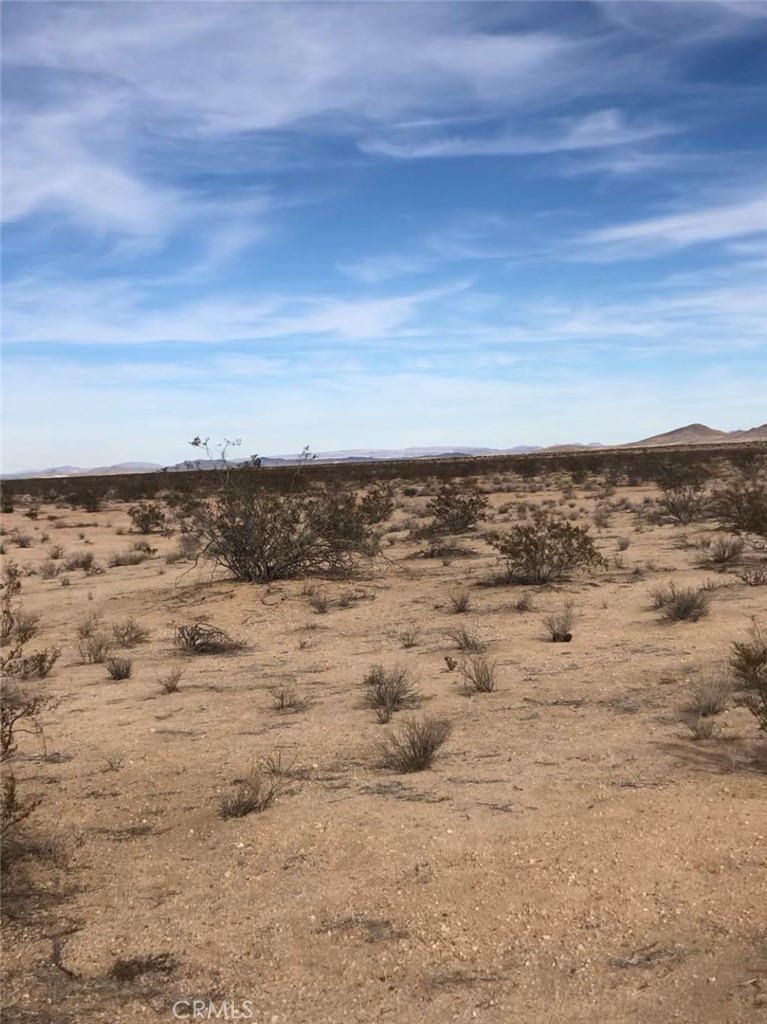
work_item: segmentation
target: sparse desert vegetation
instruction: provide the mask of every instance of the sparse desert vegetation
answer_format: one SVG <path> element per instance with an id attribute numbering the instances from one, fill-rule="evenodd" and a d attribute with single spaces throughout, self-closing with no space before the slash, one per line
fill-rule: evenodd
<path id="1" fill-rule="evenodd" d="M 610 992 L 609 1022 L 662 1021 L 667 1001 L 684 995 L 700 1020 L 754 1021 L 767 975 L 751 957 L 766 876 L 761 856 L 767 761 L 767 560 L 759 495 L 763 479 L 712 455 L 703 479 L 675 487 L 645 452 L 612 467 L 590 454 L 569 463 L 525 456 L 484 476 L 437 463 L 376 482 L 367 466 L 329 482 L 326 466 L 270 477 L 244 473 L 220 492 L 193 472 L 161 493 L 107 492 L 72 480 L 73 499 L 41 497 L 36 516 L 51 519 L 57 542 L 20 544 L 29 503 L 19 484 L 2 505 L 6 538 L 2 598 L 3 833 L 12 994 L 30 990 L 58 999 L 72 1020 L 128 1022 L 154 1006 L 169 1014 L 175 992 L 242 991 L 257 972 L 267 1019 L 312 1024 L 381 1019 L 394 1007 L 409 1024 L 476 1017 L 491 1022 L 587 1019 L 593 1001 Z M 717 1011 L 701 1017 L 702 989 Z M 308 990 L 313 1017 L 299 1009 Z"/>

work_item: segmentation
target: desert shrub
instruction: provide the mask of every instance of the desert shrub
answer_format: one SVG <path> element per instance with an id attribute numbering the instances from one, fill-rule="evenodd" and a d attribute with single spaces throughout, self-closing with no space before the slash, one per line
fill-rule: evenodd
<path id="1" fill-rule="evenodd" d="M 617 545 L 618 551 L 622 552 L 627 550 L 630 546 L 631 542 L 630 538 L 626 536 L 620 536 L 617 541 Z"/>
<path id="2" fill-rule="evenodd" d="M 79 624 L 75 630 L 79 639 L 86 639 L 92 636 L 100 629 L 101 619 L 100 615 L 95 612 L 89 612 Z"/>
<path id="3" fill-rule="evenodd" d="M 74 553 L 66 560 L 65 565 L 66 570 L 70 571 L 81 570 L 88 572 L 94 570 L 95 560 L 95 555 L 91 552 L 80 551 Z"/>
<path id="4" fill-rule="evenodd" d="M 132 674 L 132 659 L 121 657 L 113 657 L 107 659 L 105 663 L 109 678 L 116 680 L 124 680 L 129 678 Z"/>
<path id="5" fill-rule="evenodd" d="M 115 641 L 119 646 L 126 647 L 132 647 L 147 641 L 151 632 L 132 617 L 121 622 L 112 624 L 112 633 Z"/>
<path id="6" fill-rule="evenodd" d="M 712 491 L 711 508 L 712 514 L 723 526 L 736 532 L 751 533 L 767 537 L 767 476 L 752 477 L 744 476 Z"/>
<path id="7" fill-rule="evenodd" d="M 572 638 L 572 631 L 575 621 L 574 602 L 570 599 L 565 599 L 560 610 L 546 617 L 543 623 L 549 634 L 552 642 L 569 643 Z"/>
<path id="8" fill-rule="evenodd" d="M 65 552 L 63 546 L 58 544 L 51 544 L 47 550 L 48 557 L 54 561 L 61 559 Z"/>
<path id="9" fill-rule="evenodd" d="M 516 601 L 514 606 L 517 611 L 522 612 L 528 612 L 534 610 L 534 604 L 532 595 L 528 594 L 524 594 Z"/>
<path id="10" fill-rule="evenodd" d="M 715 667 L 704 672 L 696 682 L 692 691 L 689 709 L 698 718 L 706 718 L 720 714 L 727 709 L 732 696 L 733 686 L 731 677 L 726 668 L 722 669 Z"/>
<path id="11" fill-rule="evenodd" d="M 360 513 L 364 522 L 370 525 L 382 523 L 389 519 L 394 512 L 395 506 L 393 495 L 391 488 L 383 486 L 374 486 L 363 495 L 359 503 Z"/>
<path id="12" fill-rule="evenodd" d="M 466 588 L 461 588 L 452 593 L 449 599 L 452 611 L 456 614 L 461 614 L 470 610 L 471 604 L 471 596 L 469 592 Z"/>
<path id="13" fill-rule="evenodd" d="M 144 563 L 149 556 L 144 551 L 129 550 L 121 552 L 114 552 L 109 556 L 108 565 L 112 568 L 126 566 L 133 566 Z"/>
<path id="14" fill-rule="evenodd" d="M 185 653 L 197 655 L 202 654 L 217 654 L 230 653 L 242 649 L 243 644 L 235 640 L 221 629 L 205 623 L 195 623 L 188 626 L 177 627 L 175 635 L 175 642 Z"/>
<path id="15" fill-rule="evenodd" d="M 328 612 L 330 605 L 330 600 L 324 591 L 314 591 L 309 597 L 309 603 L 311 608 L 318 614 L 325 614 Z"/>
<path id="16" fill-rule="evenodd" d="M 651 601 L 653 606 L 661 611 L 662 618 L 667 621 L 689 621 L 696 622 L 709 613 L 709 599 L 707 593 L 700 588 L 688 587 L 679 588 L 672 582 L 667 586 L 658 588 L 651 592 Z"/>
<path id="17" fill-rule="evenodd" d="M 683 525 L 687 525 L 703 518 L 706 513 L 708 501 L 699 484 L 698 483 L 680 484 L 664 487 L 658 503 L 659 514 L 662 519 Z"/>
<path id="18" fill-rule="evenodd" d="M 708 548 L 707 557 L 707 561 L 717 565 L 723 565 L 730 564 L 737 561 L 742 554 L 745 546 L 743 540 L 738 537 L 731 537 L 717 536 Z"/>
<path id="19" fill-rule="evenodd" d="M 308 701 L 304 698 L 291 686 L 282 686 L 270 688 L 269 693 L 273 703 L 274 710 L 280 713 L 291 712 L 296 712 L 304 710 L 308 707 Z"/>
<path id="20" fill-rule="evenodd" d="M 432 766 L 438 752 L 450 735 L 451 725 L 447 720 L 431 717 L 425 717 L 419 720 L 413 720 L 406 723 L 398 730 L 383 741 L 379 746 L 380 766 L 401 773 L 412 773 L 426 770 Z"/>
<path id="21" fill-rule="evenodd" d="M 261 813 L 269 808 L 283 789 L 283 782 L 278 776 L 272 775 L 258 768 L 254 768 L 245 778 L 237 780 L 235 792 L 230 796 L 223 797 L 219 803 L 219 816 L 224 819 L 241 818 L 254 813 Z"/>
<path id="22" fill-rule="evenodd" d="M 400 633 L 399 638 L 404 649 L 409 649 L 417 646 L 420 640 L 420 631 L 416 626 L 405 630 Z"/>
<path id="23" fill-rule="evenodd" d="M 180 512 L 186 523 L 202 540 L 201 554 L 226 569 L 238 580 L 244 582 L 265 582 L 317 574 L 345 576 L 352 571 L 359 556 L 375 554 L 377 542 L 362 514 L 354 492 L 336 487 L 327 487 L 314 493 L 278 493 L 249 482 L 247 477 L 234 476 L 222 485 L 216 498 L 181 502 Z"/>
<path id="24" fill-rule="evenodd" d="M 163 694 L 169 694 L 178 692 L 180 688 L 180 682 L 183 676 L 183 671 L 177 668 L 170 671 L 158 679 L 158 683 Z"/>
<path id="25" fill-rule="evenodd" d="M 475 487 L 463 493 L 453 484 L 444 484 L 426 506 L 426 512 L 434 517 L 433 531 L 455 534 L 464 532 L 472 528 L 481 520 L 486 518 L 486 511 L 489 499 Z"/>
<path id="26" fill-rule="evenodd" d="M 112 648 L 113 643 L 111 638 L 104 633 L 96 632 L 80 640 L 78 648 L 83 663 L 88 664 L 100 664 L 105 662 Z"/>
<path id="27" fill-rule="evenodd" d="M 762 586 L 767 585 L 767 563 L 763 563 L 745 568 L 737 573 L 739 579 L 748 586 Z"/>
<path id="28" fill-rule="evenodd" d="M 735 702 L 739 706 L 744 707 L 751 712 L 757 721 L 760 732 L 767 733 L 767 685 L 762 685 L 755 693 L 751 693 L 738 697 Z"/>
<path id="29" fill-rule="evenodd" d="M 32 536 L 16 530 L 10 536 L 10 541 L 20 548 L 25 549 L 31 547 L 33 540 Z"/>
<path id="30" fill-rule="evenodd" d="M 40 571 L 40 575 L 43 580 L 49 580 L 58 576 L 61 571 L 61 567 L 56 565 L 54 561 L 46 560 L 41 564 Z"/>
<path id="31" fill-rule="evenodd" d="M 455 642 L 458 649 L 465 653 L 475 653 L 484 651 L 488 645 L 478 636 L 465 627 L 460 628 L 448 631 L 446 635 Z"/>
<path id="32" fill-rule="evenodd" d="M 25 644 L 35 636 L 38 630 L 38 625 L 40 616 L 35 614 L 19 611 L 15 617 L 12 634 L 12 639 L 17 641 L 22 644 Z"/>
<path id="33" fill-rule="evenodd" d="M 701 741 L 711 739 L 716 732 L 716 725 L 713 718 L 700 716 L 687 723 L 691 734 L 691 738 L 695 741 Z"/>
<path id="34" fill-rule="evenodd" d="M 495 688 L 497 679 L 497 664 L 481 654 L 470 658 L 460 666 L 460 672 L 465 682 L 466 688 L 471 691 L 483 693 L 493 692 Z"/>
<path id="35" fill-rule="evenodd" d="M 158 532 L 166 525 L 166 516 L 163 510 L 156 505 L 145 502 L 141 502 L 129 508 L 128 513 L 136 530 L 143 534 Z"/>
<path id="36" fill-rule="evenodd" d="M 593 521 L 595 526 L 599 529 L 605 529 L 609 526 L 611 515 L 611 508 L 603 505 L 596 508 L 593 515 Z"/>
<path id="37" fill-rule="evenodd" d="M 148 557 L 152 557 L 156 554 L 158 549 L 145 540 L 137 540 L 132 543 L 131 548 L 132 551 L 140 552 Z"/>
<path id="38" fill-rule="evenodd" d="M 387 669 L 380 665 L 376 665 L 369 670 L 362 682 L 363 698 L 363 705 L 375 711 L 379 722 L 384 723 L 389 721 L 394 713 L 403 709 L 417 706 L 420 701 L 420 695 L 411 682 L 406 668 L 398 667 Z"/>
<path id="39" fill-rule="evenodd" d="M 754 622 L 749 631 L 749 639 L 742 641 L 733 641 L 730 665 L 737 680 L 743 686 L 750 689 L 758 689 L 767 687 L 767 634 Z"/>
<path id="40" fill-rule="evenodd" d="M 558 519 L 540 510 L 534 514 L 532 523 L 516 525 L 504 534 L 493 534 L 488 537 L 489 543 L 498 550 L 505 563 L 509 582 L 532 584 L 546 583 L 563 577 L 575 568 L 604 566 L 604 560 L 597 550 L 586 529 Z"/>
<path id="41" fill-rule="evenodd" d="M 14 509 L 14 494 L 6 488 L 3 488 L 0 494 L 0 512 L 8 514 L 13 513 Z"/>

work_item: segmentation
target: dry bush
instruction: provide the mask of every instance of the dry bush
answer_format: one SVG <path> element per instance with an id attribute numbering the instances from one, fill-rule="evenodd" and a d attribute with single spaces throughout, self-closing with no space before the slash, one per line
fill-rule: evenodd
<path id="1" fill-rule="evenodd" d="M 309 606 L 318 614 L 325 614 L 328 612 L 330 605 L 330 601 L 326 593 L 322 591 L 314 591 L 309 598 Z"/>
<path id="2" fill-rule="evenodd" d="M 533 584 L 547 583 L 562 578 L 574 568 L 603 566 L 605 563 L 585 529 L 558 519 L 542 511 L 536 511 L 531 524 L 518 524 L 505 534 L 493 534 L 488 537 L 490 544 L 497 549 L 506 564 L 507 580 L 512 583 Z"/>
<path id="3" fill-rule="evenodd" d="M 178 692 L 180 688 L 180 682 L 183 676 L 183 670 L 176 668 L 171 670 L 164 676 L 158 678 L 158 683 L 163 694 L 169 694 Z"/>
<path id="4" fill-rule="evenodd" d="M 743 569 L 737 573 L 738 578 L 748 586 L 763 586 L 767 585 L 767 563 L 763 563 Z"/>
<path id="5" fill-rule="evenodd" d="M 447 720 L 430 717 L 407 722 L 398 730 L 379 744 L 380 766 L 399 773 L 410 773 L 422 771 L 431 767 L 439 750 L 450 736 L 451 726 Z"/>
<path id="6" fill-rule="evenodd" d="M 552 642 L 569 643 L 572 639 L 572 631 L 575 620 L 574 601 L 568 597 L 562 604 L 560 610 L 544 618 L 543 623 L 549 634 Z"/>
<path id="7" fill-rule="evenodd" d="M 57 544 L 53 544 L 48 547 L 47 552 L 49 558 L 54 561 L 59 560 L 64 557 L 65 551 L 64 546 Z"/>
<path id="8" fill-rule="evenodd" d="M 104 663 L 111 651 L 113 644 L 112 638 L 103 633 L 94 633 L 82 639 L 77 646 L 83 663 L 88 664 L 97 664 Z"/>
<path id="9" fill-rule="evenodd" d="M 402 667 L 387 669 L 380 665 L 376 665 L 369 670 L 362 682 L 363 698 L 363 706 L 374 710 L 380 723 L 387 723 L 394 713 L 403 709 L 417 706 L 420 702 L 420 694 L 410 681 L 408 670 Z"/>
<path id="10" fill-rule="evenodd" d="M 481 655 L 470 658 L 460 666 L 460 672 L 465 682 L 466 689 L 473 692 L 488 693 L 495 691 L 497 679 L 497 663 Z"/>
<path id="11" fill-rule="evenodd" d="M 455 642 L 458 649 L 465 653 L 478 653 L 484 651 L 488 645 L 481 638 L 465 627 L 460 628 L 448 631 L 446 635 Z"/>
<path id="12" fill-rule="evenodd" d="M 40 616 L 36 614 L 20 611 L 16 614 L 11 637 L 11 639 L 21 644 L 25 644 L 31 640 L 37 633 Z"/>
<path id="13" fill-rule="evenodd" d="M 223 797 L 219 802 L 218 815 L 224 819 L 241 818 L 254 813 L 261 813 L 270 807 L 285 787 L 279 776 L 271 775 L 260 768 L 256 767 L 245 778 L 237 780 L 235 792 L 230 796 Z"/>
<path id="14" fill-rule="evenodd" d="M 9 540 L 19 548 L 24 549 L 31 547 L 33 539 L 30 535 L 15 530 L 9 535 Z"/>
<path id="15" fill-rule="evenodd" d="M 722 565 L 732 564 L 738 560 L 742 554 L 745 546 L 744 541 L 738 537 L 732 537 L 718 536 L 712 542 L 708 548 L 706 561 L 711 564 Z"/>
<path id="16" fill-rule="evenodd" d="M 95 612 L 89 612 L 81 622 L 76 629 L 77 636 L 81 639 L 86 639 L 92 636 L 100 630 L 101 618 L 100 614 Z"/>
<path id="17" fill-rule="evenodd" d="M 706 718 L 720 714 L 727 709 L 733 693 L 733 683 L 730 675 L 726 667 L 720 668 L 715 667 L 709 669 L 702 674 L 693 687 L 689 709 L 698 718 Z"/>
<path id="18" fill-rule="evenodd" d="M 627 550 L 630 546 L 631 542 L 630 538 L 626 536 L 620 536 L 617 541 L 617 547 L 618 551 L 622 552 Z"/>
<path id="19" fill-rule="evenodd" d="M 131 617 L 122 622 L 113 624 L 112 627 L 112 632 L 114 639 L 118 646 L 125 647 L 133 647 L 146 642 L 150 635 L 150 630 L 137 622 L 135 618 Z"/>
<path id="20" fill-rule="evenodd" d="M 166 516 L 162 509 L 154 505 L 144 502 L 140 503 L 128 509 L 128 514 L 132 521 L 134 528 L 139 532 L 146 535 L 162 530 L 166 523 Z"/>
<path id="21" fill-rule="evenodd" d="M 456 614 L 461 614 L 470 610 L 471 604 L 471 595 L 466 588 L 461 588 L 452 593 L 449 598 L 452 611 Z"/>
<path id="22" fill-rule="evenodd" d="M 486 518 L 486 511 L 488 504 L 488 498 L 474 487 L 462 493 L 454 484 L 444 484 L 426 506 L 426 513 L 434 517 L 432 529 L 437 532 L 453 534 L 462 533 L 474 527 L 481 520 Z"/>
<path id="23" fill-rule="evenodd" d="M 658 588 L 651 592 L 651 598 L 652 606 L 661 611 L 662 618 L 666 621 L 689 621 L 696 622 L 709 613 L 709 599 L 707 593 L 701 589 L 692 587 L 677 588 L 672 581 L 668 586 Z"/>
<path id="24" fill-rule="evenodd" d="M 754 622 L 749 631 L 749 639 L 744 641 L 732 641 L 733 650 L 730 660 L 730 666 L 737 680 L 745 688 L 758 690 L 767 687 L 767 634 Z"/>
<path id="25" fill-rule="evenodd" d="M 710 717 L 699 717 L 687 723 L 691 734 L 691 738 L 695 741 L 701 741 L 711 739 L 715 734 L 717 730 L 714 720 Z"/>
<path id="26" fill-rule="evenodd" d="M 711 513 L 723 526 L 736 532 L 752 533 L 762 537 L 767 536 L 767 477 L 744 475 L 724 486 L 714 490 L 711 499 Z"/>
<path id="27" fill-rule="evenodd" d="M 420 630 L 416 627 L 412 627 L 400 633 L 399 638 L 403 648 L 408 649 L 416 647 L 420 641 Z"/>
<path id="28" fill-rule="evenodd" d="M 72 554 L 65 562 L 65 568 L 69 571 L 82 570 L 88 572 L 92 571 L 95 566 L 95 555 L 91 552 L 80 551 Z"/>
<path id="29" fill-rule="evenodd" d="M 133 566 L 144 563 L 149 557 L 145 551 L 127 550 L 122 552 L 113 552 L 109 557 L 108 564 L 111 568 L 127 566 Z"/>
<path id="30" fill-rule="evenodd" d="M 111 657 L 106 660 L 105 664 L 109 678 L 119 681 L 130 678 L 132 674 L 132 659 L 121 657 Z"/>
<path id="31" fill-rule="evenodd" d="M 41 565 L 40 570 L 40 575 L 43 580 L 49 580 L 57 577 L 63 569 L 54 562 L 46 559 Z"/>
<path id="32" fill-rule="evenodd" d="M 382 485 L 376 485 L 368 490 L 361 499 L 359 505 L 361 517 L 368 525 L 375 525 L 384 522 L 390 518 L 394 511 L 395 507 L 392 489 Z"/>
<path id="33" fill-rule="evenodd" d="M 178 627 L 175 633 L 175 642 L 184 653 L 196 655 L 207 654 L 219 654 L 230 653 L 242 649 L 243 644 L 235 640 L 221 629 L 205 623 L 195 623 L 190 625 Z"/>
<path id="34" fill-rule="evenodd" d="M 517 611 L 522 612 L 529 612 L 535 609 L 532 595 L 528 594 L 525 594 L 516 601 L 514 606 Z"/>
<path id="35" fill-rule="evenodd" d="M 708 500 L 702 489 L 701 485 L 696 483 L 688 483 L 665 487 L 658 502 L 659 515 L 661 519 L 683 525 L 688 525 L 705 517 L 708 505 Z"/>
<path id="36" fill-rule="evenodd" d="M 290 712 L 299 712 L 308 708 L 309 702 L 304 698 L 291 686 L 271 687 L 269 693 L 272 699 L 274 710 L 281 713 Z"/>
<path id="37" fill-rule="evenodd" d="M 264 582 L 320 574 L 342 577 L 352 573 L 359 557 L 376 554 L 379 538 L 371 531 L 353 491 L 336 487 L 326 487 L 313 493 L 280 493 L 267 490 L 258 484 L 258 475 L 241 471 L 223 475 L 217 495 L 209 499 L 174 498 L 183 525 L 202 539 L 201 555 L 226 569 L 238 580 L 244 582 Z"/>

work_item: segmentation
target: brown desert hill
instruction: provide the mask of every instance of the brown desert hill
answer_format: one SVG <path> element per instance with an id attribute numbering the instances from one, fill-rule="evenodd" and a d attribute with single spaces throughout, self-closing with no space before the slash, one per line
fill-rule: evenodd
<path id="1" fill-rule="evenodd" d="M 767 423 L 760 426 L 745 430 L 740 430 L 731 432 L 727 435 L 729 440 L 746 441 L 758 441 L 767 440 Z"/>
<path id="2" fill-rule="evenodd" d="M 632 442 L 624 447 L 677 445 L 682 444 L 697 444 L 726 441 L 733 436 L 724 431 L 714 429 L 700 423 L 695 423 L 670 431 L 649 437 L 636 442 Z"/>

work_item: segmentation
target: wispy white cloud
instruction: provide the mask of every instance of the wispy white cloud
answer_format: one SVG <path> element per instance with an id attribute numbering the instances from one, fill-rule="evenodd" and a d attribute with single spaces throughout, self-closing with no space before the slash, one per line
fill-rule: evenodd
<path id="1" fill-rule="evenodd" d="M 727 241 L 767 232 L 767 192 L 755 197 L 725 205 L 711 205 L 599 229 L 582 236 L 584 258 L 605 259 L 646 257 L 673 250 L 701 244 Z"/>

